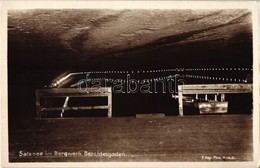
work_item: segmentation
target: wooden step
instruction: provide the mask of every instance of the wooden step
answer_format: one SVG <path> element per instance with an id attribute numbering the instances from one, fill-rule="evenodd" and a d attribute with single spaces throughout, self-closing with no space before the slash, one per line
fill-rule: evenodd
<path id="1" fill-rule="evenodd" d="M 136 118 L 164 118 L 165 116 L 165 114 L 163 113 L 149 113 L 147 114 L 136 114 Z"/>

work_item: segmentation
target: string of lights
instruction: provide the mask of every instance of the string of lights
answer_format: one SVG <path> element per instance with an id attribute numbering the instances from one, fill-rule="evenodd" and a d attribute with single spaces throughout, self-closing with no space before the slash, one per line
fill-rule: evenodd
<path id="1" fill-rule="evenodd" d="M 211 76 L 195 75 L 186 74 L 185 77 L 186 78 L 198 79 L 207 80 L 221 81 L 230 82 L 241 82 L 246 83 L 249 82 L 245 79 L 232 78 L 228 77 L 221 77 Z"/>
<path id="2" fill-rule="evenodd" d="M 71 73 L 64 77 L 59 79 L 52 83 L 51 82 L 51 87 L 56 87 L 70 76 L 79 75 L 83 74 L 86 75 L 86 79 L 88 79 L 91 81 L 96 80 L 110 82 L 112 83 L 117 80 L 117 81 L 122 82 L 126 82 L 127 80 L 121 76 L 121 80 L 119 75 L 118 77 L 118 74 L 122 74 L 128 75 L 133 74 L 146 74 L 167 73 L 174 74 L 172 75 L 163 76 L 148 78 L 143 78 L 142 81 L 149 80 L 150 82 L 155 81 L 162 80 L 166 80 L 171 78 L 175 78 L 176 81 L 177 75 L 176 77 L 177 74 L 179 78 L 194 79 L 200 79 L 206 81 L 204 80 L 223 82 L 237 82 L 241 83 L 241 82 L 245 83 L 249 82 L 245 79 L 228 77 L 221 76 L 223 77 L 212 76 L 206 75 L 201 75 L 187 74 L 187 72 L 190 73 L 197 72 L 195 73 L 206 71 L 218 71 L 227 72 L 239 71 L 243 71 L 247 73 L 252 71 L 254 69 L 246 68 L 187 68 L 189 69 L 181 68 L 176 68 L 174 69 L 170 69 L 150 70 L 146 70 L 138 71 L 140 70 L 124 71 L 95 71 L 81 72 Z M 93 76 L 90 74 L 106 74 L 110 75 L 113 74 L 117 74 L 117 75 L 116 79 L 109 77 L 101 77 Z M 142 80 L 136 79 L 138 83 Z"/>
<path id="3" fill-rule="evenodd" d="M 189 71 L 187 72 L 196 71 L 251 71 L 254 69 L 250 68 L 242 68 L 238 67 L 240 68 L 186 68 L 188 69 L 184 68 L 167 69 L 147 70 L 135 70 L 127 71 L 118 70 L 104 71 L 91 71 L 88 73 L 95 74 L 140 74 L 153 73 L 170 72 L 182 72 Z"/>
<path id="4" fill-rule="evenodd" d="M 186 79 L 184 78 L 191 79 L 208 80 L 216 81 L 231 82 L 239 82 L 247 83 L 247 81 L 246 79 L 242 79 L 226 77 L 207 76 L 201 75 L 195 75 L 187 74 L 179 77 L 178 78 L 174 77 L 176 75 L 163 76 L 151 78 L 147 78 L 140 80 L 141 79 L 136 79 L 132 78 L 138 82 L 143 81 L 141 80 L 146 81 L 146 80 L 151 82 L 154 81 L 166 80 L 173 79 L 175 80 L 180 79 Z M 124 78 L 115 78 L 117 79 L 111 78 L 106 78 L 102 77 L 104 78 L 89 78 L 90 81 L 103 81 L 112 82 L 116 81 L 120 82 L 124 82 L 128 81 Z"/>

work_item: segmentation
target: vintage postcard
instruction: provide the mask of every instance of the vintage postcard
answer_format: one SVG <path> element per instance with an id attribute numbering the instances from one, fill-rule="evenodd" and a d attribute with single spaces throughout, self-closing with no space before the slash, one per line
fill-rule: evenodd
<path id="1" fill-rule="evenodd" d="M 259 24 L 258 2 L 251 1 L 117 1 L 4 1 L 1 4 L 1 131 L 1 158 L 3 167 L 209 167 L 257 167 L 259 159 Z"/>

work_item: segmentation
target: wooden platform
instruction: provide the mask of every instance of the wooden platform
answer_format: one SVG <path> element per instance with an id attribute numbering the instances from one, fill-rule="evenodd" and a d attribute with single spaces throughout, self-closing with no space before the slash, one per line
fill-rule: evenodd
<path id="1" fill-rule="evenodd" d="M 132 117 L 126 118 L 87 118 L 47 120 L 37 121 L 27 128 L 11 130 L 9 134 L 9 156 L 10 162 L 72 162 L 77 161 L 81 162 L 98 161 L 201 161 L 247 161 L 252 160 L 252 154 L 253 150 L 252 143 L 252 115 L 195 115 L 180 117 L 175 116 L 160 118 L 136 118 Z"/>
<path id="2" fill-rule="evenodd" d="M 182 95 L 196 95 L 197 98 L 198 94 L 205 94 L 203 95 L 211 94 L 215 94 L 215 96 L 217 96 L 219 93 L 221 96 L 221 102 L 225 101 L 225 94 L 232 94 L 251 93 L 253 89 L 253 85 L 251 84 L 246 84 L 236 83 L 238 84 L 232 83 L 234 84 L 203 84 L 183 85 L 179 85 L 178 88 L 178 93 L 179 111 L 179 115 L 182 116 L 184 115 L 183 110 L 183 99 L 186 97 Z M 214 101 L 217 101 L 216 97 L 215 98 L 216 100 Z"/>

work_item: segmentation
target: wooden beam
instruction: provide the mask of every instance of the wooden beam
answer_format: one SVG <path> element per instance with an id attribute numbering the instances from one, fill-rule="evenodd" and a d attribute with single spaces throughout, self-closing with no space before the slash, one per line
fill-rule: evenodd
<path id="1" fill-rule="evenodd" d="M 111 118 L 112 116 L 112 92 L 109 96 L 108 94 L 108 104 L 107 102 L 108 106 L 108 117 Z"/>
<path id="2" fill-rule="evenodd" d="M 216 101 L 213 101 L 209 102 L 200 102 L 198 103 L 198 107 L 200 111 L 200 114 L 217 113 L 227 113 L 228 107 L 228 102 L 220 102 Z"/>
<path id="3" fill-rule="evenodd" d="M 90 93 L 111 93 L 111 88 L 109 87 L 101 87 L 97 88 L 93 87 L 94 88 L 84 88 L 81 90 L 78 88 L 58 88 L 44 89 L 40 89 L 41 93 L 42 94 L 48 93 L 46 94 L 53 93 L 80 93 L 85 94 L 89 92 Z"/>
<path id="4" fill-rule="evenodd" d="M 183 91 L 182 93 L 183 90 L 182 85 L 179 85 L 178 88 L 178 95 L 179 109 L 179 116 L 183 116 L 183 93 L 182 95 Z"/>
<path id="5" fill-rule="evenodd" d="M 183 94 L 219 94 L 224 93 L 228 94 L 239 93 L 248 93 L 252 92 L 252 84 L 207 84 L 203 85 L 199 84 L 201 85 L 180 85 L 182 88 Z"/>
<path id="6" fill-rule="evenodd" d="M 107 109 L 110 107 L 106 105 L 101 105 L 103 106 L 86 106 L 70 107 L 51 107 L 41 108 L 41 111 L 54 111 L 58 110 L 56 111 L 65 110 L 90 110 L 103 109 Z"/>
<path id="7" fill-rule="evenodd" d="M 221 94 L 221 102 L 224 102 L 225 100 L 225 94 Z"/>
<path id="8" fill-rule="evenodd" d="M 151 118 L 149 119 L 156 118 L 164 118 L 165 116 L 165 114 L 163 113 L 150 113 L 146 114 L 136 114 L 136 118 Z"/>
<path id="9" fill-rule="evenodd" d="M 41 93 L 41 96 L 39 96 L 43 98 L 58 97 L 107 97 L 111 94 L 109 93 L 67 93 L 64 92 L 60 93 Z"/>

